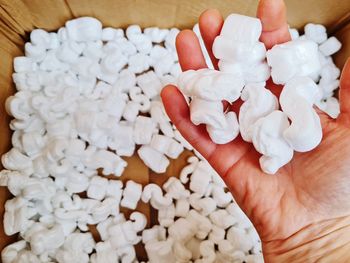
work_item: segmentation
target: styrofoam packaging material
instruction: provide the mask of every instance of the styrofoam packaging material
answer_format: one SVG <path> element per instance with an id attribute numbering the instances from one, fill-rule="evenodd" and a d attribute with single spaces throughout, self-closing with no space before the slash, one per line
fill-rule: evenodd
<path id="1" fill-rule="evenodd" d="M 308 23 L 304 28 L 306 38 L 307 38 L 317 43 L 318 44 L 320 44 L 327 40 L 327 35 L 326 28 L 322 25 L 318 24 Z"/>
<path id="2" fill-rule="evenodd" d="M 328 56 L 332 55 L 338 51 L 339 51 L 341 47 L 341 43 L 340 42 L 336 37 L 332 36 L 324 42 L 319 46 L 319 50 L 326 56 Z"/>
<path id="3" fill-rule="evenodd" d="M 219 61 L 218 67 L 222 71 L 229 73 L 240 73 L 245 81 L 246 83 L 266 81 L 270 75 L 270 71 L 265 61 L 266 49 L 263 43 L 259 41 L 262 30 L 262 25 L 260 20 L 256 18 L 235 14 L 230 14 L 225 20 L 220 35 L 215 38 L 212 50 L 214 55 Z"/>
<path id="4" fill-rule="evenodd" d="M 134 182 L 134 181 L 129 180 L 126 184 L 126 185 L 123 192 L 123 197 L 120 204 L 121 206 L 126 207 L 130 209 L 135 209 L 139 200 L 141 199 L 142 191 L 142 185 Z"/>
<path id="5" fill-rule="evenodd" d="M 203 99 L 212 101 L 225 100 L 232 102 L 236 101 L 239 98 L 241 90 L 243 89 L 244 83 L 243 77 L 239 73 L 235 74 L 227 73 L 209 69 L 202 69 L 197 71 L 183 72 L 179 77 L 179 85 L 186 95 L 193 96 Z"/>
<path id="6" fill-rule="evenodd" d="M 295 151 L 302 152 L 313 150 L 321 142 L 322 136 L 322 129 L 320 119 L 313 106 L 320 96 L 318 87 L 310 78 L 304 77 L 300 77 L 289 80 L 282 90 L 280 97 L 280 102 L 282 110 L 284 111 L 291 121 L 291 125 L 283 132 L 283 136 Z"/>
<path id="7" fill-rule="evenodd" d="M 223 112 L 223 106 L 221 101 L 209 101 L 198 98 L 194 98 L 191 102 L 190 107 L 190 114 L 191 120 L 195 125 L 204 124 L 209 125 L 215 128 L 226 128 L 227 124 L 225 116 Z"/>
<path id="8" fill-rule="evenodd" d="M 266 53 L 267 62 L 271 68 L 271 76 L 274 83 L 279 84 L 284 84 L 290 80 L 295 77 L 302 76 L 310 76 L 316 72 L 317 73 L 321 67 L 319 59 L 318 50 L 318 46 L 314 41 L 308 40 L 297 39 L 285 43 L 276 45 Z"/>
<path id="9" fill-rule="evenodd" d="M 251 142 L 252 138 L 252 132 L 253 125 L 256 121 L 272 112 L 273 111 L 278 109 L 278 102 L 277 98 L 273 95 L 271 91 L 265 88 L 265 83 L 258 83 L 254 84 L 247 84 L 242 92 L 241 98 L 244 102 L 240 108 L 239 115 L 239 123 L 240 133 L 243 139 L 248 142 Z"/>
<path id="10" fill-rule="evenodd" d="M 94 18 L 88 17 L 81 17 L 76 19 L 68 21 L 66 24 L 67 34 L 70 39 L 80 42 L 87 41 L 94 41 L 102 39 L 102 23 L 98 20 Z"/>
<path id="11" fill-rule="evenodd" d="M 226 128 L 222 129 L 218 129 L 209 125 L 208 124 L 206 128 L 209 135 L 213 142 L 217 143 L 218 144 L 225 144 L 233 140 L 238 136 L 239 132 L 239 124 L 237 118 L 237 116 L 235 112 L 229 112 L 225 114 L 225 117 L 227 125 Z"/>
<path id="12" fill-rule="evenodd" d="M 1 158 L 6 170 L 0 171 L 0 186 L 6 186 L 14 197 L 6 202 L 4 220 L 5 233 L 11 235 L 19 232 L 22 240 L 8 246 L 2 252 L 2 262 L 137 262 L 134 245 L 142 240 L 145 246 L 149 262 L 262 262 L 261 243 L 251 223 L 237 205 L 220 177 L 203 158 L 182 136 L 166 115 L 158 93 L 164 85 L 171 83 L 180 87 L 190 105 L 191 117 L 195 124 L 204 123 L 214 142 L 225 143 L 234 139 L 240 131 L 244 140 L 251 142 L 262 155 L 260 162 L 263 172 L 274 173 L 292 158 L 294 151 L 307 151 L 315 148 L 323 136 L 314 104 L 334 118 L 339 114 L 339 102 L 333 96 L 339 85 L 340 72 L 330 56 L 342 47 L 335 37 L 328 38 L 323 25 L 307 24 L 303 37 L 294 29 L 290 29 L 293 41 L 275 47 L 267 53 L 267 59 L 272 69 L 273 81 L 285 84 L 279 101 L 283 112 L 279 111 L 276 97 L 264 87 L 271 70 L 266 62 L 266 48 L 259 40 L 262 28 L 259 19 L 232 14 L 225 21 L 220 35 L 214 40 L 213 53 L 219 60 L 219 71 L 211 69 L 190 70 L 182 73 L 177 56 L 175 42 L 179 29 L 142 28 L 138 25 L 131 25 L 126 30 L 102 26 L 101 22 L 91 17 L 82 17 L 69 21 L 54 34 L 41 29 L 33 30 L 24 48 L 25 56 L 15 58 L 13 79 L 18 92 L 7 100 L 6 109 L 13 118 L 9 127 L 14 130 L 12 140 L 13 148 Z M 140 145 L 138 151 L 140 157 L 149 168 L 158 173 L 165 172 L 170 162 L 167 158 L 178 158 L 185 148 L 193 151 L 197 157 L 192 156 L 178 178 L 170 177 L 162 187 L 151 184 L 143 188 L 141 184 L 129 180 L 124 186 L 119 178 L 111 180 L 103 177 L 111 174 L 121 176 L 127 164 L 120 156 L 133 156 L 136 144 Z M 128 219 L 120 210 L 120 206 L 135 210 L 140 199 L 157 209 L 159 224 L 146 229 L 147 219 L 142 213 L 133 211 Z M 224 110 L 222 100 L 233 102 L 240 98 L 244 101 L 237 120 L 235 113 Z M 102 240 L 96 244 L 87 226 L 95 224 Z M 205 49 L 198 25 L 193 29 L 200 39 L 201 48 Z M 301 122 L 305 126 L 304 133 L 298 131 Z M 86 199 L 77 194 L 86 191 Z M 209 55 L 204 53 L 209 65 Z"/>
<path id="13" fill-rule="evenodd" d="M 331 97 L 323 101 L 317 102 L 316 105 L 318 108 L 325 112 L 332 118 L 336 119 L 340 113 L 340 107 L 339 102 L 336 98 L 332 97 Z"/>
<path id="14" fill-rule="evenodd" d="M 272 174 L 276 173 L 278 169 L 287 163 L 292 159 L 293 155 L 293 149 L 285 139 L 284 134 L 285 130 L 290 126 L 287 115 L 281 111 L 275 110 L 266 116 L 261 118 L 254 124 L 252 136 L 252 141 L 255 148 L 259 153 L 263 154 L 259 161 L 261 168 L 265 173 Z"/>
<path id="15" fill-rule="evenodd" d="M 147 166 L 151 168 L 154 171 L 158 173 L 163 173 L 167 170 L 166 169 L 170 162 L 169 161 L 165 156 L 164 154 L 163 154 L 151 147 L 146 145 L 144 145 L 137 151 L 139 156 Z"/>

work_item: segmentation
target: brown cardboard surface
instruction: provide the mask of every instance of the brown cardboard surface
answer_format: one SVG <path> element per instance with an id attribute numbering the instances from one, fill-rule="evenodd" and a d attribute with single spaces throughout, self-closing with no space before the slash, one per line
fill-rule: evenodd
<path id="1" fill-rule="evenodd" d="M 12 66 L 12 58 L 23 53 L 23 45 L 30 31 L 35 28 L 43 28 L 47 30 L 55 30 L 64 25 L 65 21 L 78 16 L 93 16 L 101 20 L 105 26 L 124 27 L 130 24 L 138 24 L 142 26 L 177 27 L 184 28 L 193 26 L 201 12 L 209 8 L 218 8 L 224 16 L 234 12 L 254 16 L 258 2 L 257 0 L 154 0 L 0 0 L 0 89 L 0 154 L 5 153 L 10 147 L 10 132 L 8 125 L 10 119 L 5 112 L 4 105 L 5 99 L 15 91 L 11 80 Z M 343 43 L 343 48 L 336 57 L 336 63 L 341 67 L 350 53 L 350 25 L 346 25 L 350 12 L 350 0 L 286 0 L 288 11 L 288 20 L 291 26 L 300 28 L 307 22 L 321 23 L 326 25 L 333 31 L 337 30 L 336 35 Z M 186 151 L 176 160 L 172 161 L 166 172 L 161 175 L 151 172 L 136 155 L 127 159 L 129 165 L 122 177 L 123 182 L 132 179 L 143 184 L 150 182 L 162 185 L 171 176 L 177 175 L 185 164 L 190 152 Z M 145 204 L 140 203 L 138 210 L 142 211 L 149 218 L 151 223 L 156 223 L 156 213 Z M 6 189 L 0 187 L 0 219 L 1 223 L 4 210 L 4 203 L 10 196 Z M 2 224 L 0 224 L 0 252 L 6 244 L 12 243 L 17 237 L 7 237 L 3 231 Z M 136 252 L 144 258 L 145 253 L 140 245 Z M 131 211 L 125 211 L 127 217 Z M 92 230 L 97 239 L 96 230 Z"/>
<path id="2" fill-rule="evenodd" d="M 343 67 L 343 66 L 348 58 L 350 57 L 350 23 L 347 24 L 334 35 L 341 41 L 342 45 L 342 47 L 340 51 L 336 54 L 335 58 L 335 62 L 339 67 Z"/>

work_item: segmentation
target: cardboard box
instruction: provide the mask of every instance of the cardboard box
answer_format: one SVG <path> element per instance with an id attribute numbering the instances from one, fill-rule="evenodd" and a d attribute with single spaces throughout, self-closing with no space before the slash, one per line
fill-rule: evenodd
<path id="1" fill-rule="evenodd" d="M 1 89 L 0 96 L 0 155 L 11 149 L 11 132 L 8 126 L 10 118 L 6 113 L 4 107 L 5 99 L 15 91 L 11 76 L 13 70 L 12 63 L 13 57 L 22 55 L 24 45 L 30 31 L 37 28 L 53 31 L 64 25 L 65 21 L 80 16 L 94 16 L 103 22 L 104 26 L 125 27 L 131 24 L 139 24 L 143 27 L 153 26 L 166 27 L 191 28 L 196 22 L 201 12 L 209 8 L 218 8 L 224 16 L 234 12 L 254 16 L 258 2 L 258 0 L 133 0 L 31 0 L 1 0 L 0 5 L 0 85 Z M 343 47 L 336 57 L 336 62 L 338 66 L 342 67 L 346 59 L 350 54 L 350 0 L 286 0 L 288 11 L 288 21 L 292 27 L 302 28 L 307 22 L 320 23 L 325 24 L 332 34 L 336 35 L 343 43 Z M 127 170 L 123 176 L 123 180 L 132 179 L 144 184 L 151 182 L 161 184 L 170 176 L 178 174 L 190 153 L 185 151 L 178 160 L 172 161 L 165 174 L 159 175 L 152 173 L 136 156 L 126 159 L 129 163 Z M 0 251 L 8 244 L 16 240 L 16 236 L 8 237 L 4 234 L 2 224 L 5 201 L 11 196 L 5 188 L 0 188 Z M 155 212 L 145 205 L 140 205 L 138 209 L 144 212 L 148 217 L 151 224 L 155 222 Z M 140 245 L 137 252 L 142 258 L 145 254 Z"/>

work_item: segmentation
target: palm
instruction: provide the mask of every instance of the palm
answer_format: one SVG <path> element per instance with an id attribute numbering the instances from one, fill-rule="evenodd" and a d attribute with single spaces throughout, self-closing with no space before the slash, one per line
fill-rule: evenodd
<path id="1" fill-rule="evenodd" d="M 231 143 L 219 145 L 213 143 L 202 125 L 196 126 L 191 123 L 187 104 L 179 90 L 173 86 L 168 86 L 164 88 L 161 95 L 168 115 L 185 138 L 200 152 L 223 178 L 237 202 L 252 221 L 264 243 L 286 238 L 313 222 L 350 214 L 350 202 L 346 197 L 350 192 L 350 176 L 348 172 L 350 167 L 350 120 L 350 106 L 342 102 L 350 99 L 350 63 L 346 64 L 342 75 L 341 84 L 341 115 L 336 121 L 321 113 L 320 114 L 323 130 L 323 141 L 315 150 L 305 153 L 296 153 L 292 161 L 279 170 L 276 175 L 268 175 L 262 172 L 259 165 L 259 155 L 251 144 L 246 143 L 239 137 Z M 261 39 L 269 49 L 276 44 L 290 40 L 285 14 L 285 8 L 283 1 L 261 0 L 259 4 L 258 15 L 264 25 Z M 177 39 L 179 61 L 183 70 L 202 68 L 206 66 L 197 38 L 192 31 L 185 30 L 180 33 Z M 220 32 L 224 20 L 216 10 L 209 10 L 201 15 L 199 23 L 205 44 L 215 66 L 217 62 L 211 52 L 211 47 L 215 38 Z M 269 88 L 277 95 L 281 87 L 270 84 Z M 232 110 L 237 111 L 239 107 L 239 103 L 232 105 Z"/>
<path id="2" fill-rule="evenodd" d="M 296 153 L 292 161 L 281 169 L 274 177 L 261 172 L 258 161 L 259 155 L 252 149 L 243 155 L 226 174 L 225 178 L 233 192 L 239 193 L 235 196 L 237 201 L 255 225 L 263 241 L 271 241 L 288 237 L 305 226 L 313 222 L 336 217 L 344 216 L 350 209 L 350 203 L 348 199 L 350 188 L 346 183 L 350 181 L 350 174 L 348 173 L 350 166 L 350 130 L 323 114 L 321 116 L 323 127 L 324 137 L 322 143 L 313 151 L 305 153 Z M 249 179 L 243 181 L 245 186 L 239 186 L 233 177 L 243 175 Z"/>

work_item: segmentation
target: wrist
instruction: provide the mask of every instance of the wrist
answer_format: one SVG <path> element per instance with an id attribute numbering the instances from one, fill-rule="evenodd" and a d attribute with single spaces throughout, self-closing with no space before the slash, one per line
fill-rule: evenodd
<path id="1" fill-rule="evenodd" d="M 314 262 L 318 261 L 327 262 L 350 262 L 350 217 L 343 217 L 338 219 L 326 220 L 314 224 L 308 225 L 286 239 L 263 242 L 263 251 L 265 262 Z"/>

